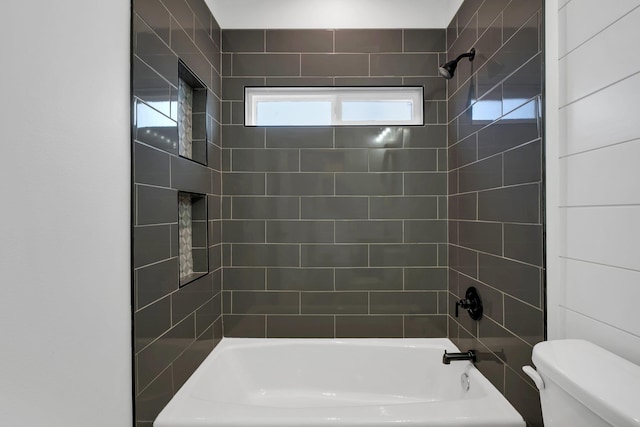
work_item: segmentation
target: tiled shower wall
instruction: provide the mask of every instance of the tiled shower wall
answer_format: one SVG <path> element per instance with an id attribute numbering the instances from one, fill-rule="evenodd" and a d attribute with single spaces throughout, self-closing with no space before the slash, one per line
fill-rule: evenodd
<path id="1" fill-rule="evenodd" d="M 135 409 L 137 426 L 149 426 L 160 411 L 222 337 L 221 296 L 221 264 L 220 203 L 221 195 L 220 100 L 221 95 L 220 58 L 220 29 L 203 0 L 134 0 L 133 31 L 133 88 L 135 117 L 133 133 L 133 178 L 134 210 L 133 214 L 134 292 L 134 383 L 136 399 Z M 208 167 L 178 156 L 178 61 L 179 57 L 208 87 L 206 125 L 208 136 Z M 179 289 L 178 206 L 178 191 L 206 194 L 208 203 L 208 232 L 209 273 L 184 287 Z M 195 127 L 203 115 L 193 118 Z"/>
<path id="2" fill-rule="evenodd" d="M 437 65 L 445 59 L 446 30 L 397 30 L 226 30 L 222 32 L 223 66 L 223 260 L 224 318 L 225 336 L 266 337 L 447 337 L 447 141 L 446 83 L 437 76 Z M 384 129 L 379 127 L 265 128 L 244 127 L 243 86 L 329 86 L 424 85 L 426 126 Z"/>
<path id="3" fill-rule="evenodd" d="M 447 29 L 449 58 L 453 58 L 474 46 L 478 52 L 472 63 L 465 59 L 459 63 L 456 77 L 448 82 L 449 198 L 449 286 L 451 307 L 470 285 L 478 289 L 484 302 L 485 316 L 480 322 L 473 322 L 465 312 L 457 318 L 449 316 L 449 336 L 463 350 L 474 348 L 483 354 L 477 366 L 505 395 L 532 426 L 542 425 L 537 391 L 520 370 L 522 365 L 530 364 L 532 345 L 544 339 L 544 225 L 542 160 L 543 156 L 541 105 L 543 77 L 542 0 L 466 0 Z"/>

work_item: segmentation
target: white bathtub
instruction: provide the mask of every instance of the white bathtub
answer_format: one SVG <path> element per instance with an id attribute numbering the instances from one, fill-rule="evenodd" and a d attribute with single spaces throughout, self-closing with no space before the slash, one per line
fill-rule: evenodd
<path id="1" fill-rule="evenodd" d="M 443 350 L 454 352 L 458 350 L 449 339 L 342 339 L 338 340 L 268 339 L 242 339 L 224 338 L 163 410 L 154 423 L 154 427 L 187 427 L 258 426 L 262 427 L 345 426 L 379 427 L 397 425 L 441 427 L 449 426 L 504 427 L 525 427 L 521 416 L 476 368 L 468 362 L 452 362 L 449 366 L 442 363 Z M 461 379 L 467 373 L 470 388 L 466 392 Z"/>

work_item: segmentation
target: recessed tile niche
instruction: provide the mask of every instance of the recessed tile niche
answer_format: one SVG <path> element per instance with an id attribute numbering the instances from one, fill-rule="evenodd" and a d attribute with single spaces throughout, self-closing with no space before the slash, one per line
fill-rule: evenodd
<path id="1" fill-rule="evenodd" d="M 183 286 L 208 273 L 207 230 L 207 210 L 206 195 L 193 193 L 178 192 L 178 206 L 179 234 L 178 238 L 179 246 L 179 270 L 180 286 Z"/>
<path id="2" fill-rule="evenodd" d="M 205 84 L 180 60 L 178 67 L 179 75 L 178 100 L 178 123 L 179 145 L 179 155 L 183 157 L 205 165 L 207 164 L 206 108 L 207 102 L 207 90 Z"/>

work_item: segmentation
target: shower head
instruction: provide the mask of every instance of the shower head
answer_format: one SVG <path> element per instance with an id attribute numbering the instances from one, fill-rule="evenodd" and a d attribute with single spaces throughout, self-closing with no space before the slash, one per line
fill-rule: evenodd
<path id="1" fill-rule="evenodd" d="M 454 60 L 450 61 L 445 64 L 441 65 L 438 70 L 441 76 L 448 80 L 453 77 L 457 66 L 459 61 L 463 58 L 469 58 L 469 61 L 473 61 L 475 54 L 475 48 L 473 48 L 467 53 L 461 54 Z"/>

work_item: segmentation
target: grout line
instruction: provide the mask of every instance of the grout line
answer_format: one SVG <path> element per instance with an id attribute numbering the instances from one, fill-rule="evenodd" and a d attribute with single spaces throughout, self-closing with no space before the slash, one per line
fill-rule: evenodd
<path id="1" fill-rule="evenodd" d="M 634 7 L 626 13 L 606 26 L 596 33 L 579 44 L 569 51 L 568 51 L 563 55 L 558 58 L 559 61 L 565 58 L 570 54 L 589 42 L 613 26 L 617 23 L 631 14 L 636 11 L 636 9 L 640 8 L 640 5 Z M 559 9 L 560 10 L 563 8 Z"/>

